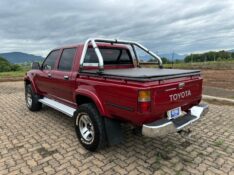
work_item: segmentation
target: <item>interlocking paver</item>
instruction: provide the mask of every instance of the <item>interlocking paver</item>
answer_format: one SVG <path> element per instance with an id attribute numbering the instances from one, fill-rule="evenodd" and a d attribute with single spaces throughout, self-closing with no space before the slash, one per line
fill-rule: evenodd
<path id="1" fill-rule="evenodd" d="M 163 138 L 146 138 L 132 132 L 131 127 L 127 125 L 123 125 L 124 133 L 124 141 L 122 144 L 110 147 L 95 153 L 89 152 L 82 147 L 78 141 L 75 134 L 72 119 L 48 107 L 44 107 L 41 111 L 33 113 L 27 110 L 24 100 L 23 82 L 6 82 L 0 84 L 0 174 L 135 174 L 233 174 L 234 168 L 234 122 L 233 118 L 234 110 L 234 106 L 214 105 L 210 104 L 210 113 L 200 121 L 191 126 L 192 134 L 190 139 L 183 138 L 179 134 L 175 133 Z"/>

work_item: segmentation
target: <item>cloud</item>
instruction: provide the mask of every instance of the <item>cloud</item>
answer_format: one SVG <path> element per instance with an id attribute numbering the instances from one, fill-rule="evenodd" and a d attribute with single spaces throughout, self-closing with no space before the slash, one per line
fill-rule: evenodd
<path id="1" fill-rule="evenodd" d="M 84 42 L 87 38 L 94 37 L 102 37 L 128 39 L 138 41 L 153 50 L 162 53 L 174 51 L 178 53 L 186 53 L 218 49 L 226 49 L 234 47 L 234 2 L 230 0 L 223 1 L 213 0 L 178 0 L 168 0 L 162 1 L 150 0 L 140 1 L 130 0 L 126 1 L 122 0 L 104 0 L 100 1 L 88 0 L 90 1 L 81 0 L 77 1 L 73 0 L 68 1 L 58 0 L 33 0 L 35 1 L 27 0 L 22 1 L 12 0 L 0 0 L 0 52 L 15 51 L 22 51 L 45 56 L 52 48 L 68 44 Z"/>

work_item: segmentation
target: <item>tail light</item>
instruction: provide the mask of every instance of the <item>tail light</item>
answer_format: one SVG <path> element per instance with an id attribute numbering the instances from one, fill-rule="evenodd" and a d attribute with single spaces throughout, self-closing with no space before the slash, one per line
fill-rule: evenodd
<path id="1" fill-rule="evenodd" d="M 138 111 L 142 113 L 149 112 L 150 112 L 151 108 L 151 92 L 148 90 L 140 90 L 138 93 Z"/>

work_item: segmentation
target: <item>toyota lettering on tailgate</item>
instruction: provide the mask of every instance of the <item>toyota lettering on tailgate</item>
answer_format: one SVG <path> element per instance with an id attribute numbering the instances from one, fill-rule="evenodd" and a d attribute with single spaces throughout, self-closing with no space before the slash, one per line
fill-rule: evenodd
<path id="1" fill-rule="evenodd" d="M 188 97 L 192 95 L 190 90 L 188 90 L 178 93 L 169 95 L 170 99 L 170 101 L 176 101 L 182 99 L 186 97 Z"/>

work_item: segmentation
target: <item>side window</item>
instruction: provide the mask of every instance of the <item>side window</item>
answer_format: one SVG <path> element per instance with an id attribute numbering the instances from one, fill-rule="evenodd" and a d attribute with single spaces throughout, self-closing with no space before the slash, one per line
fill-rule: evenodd
<path id="1" fill-rule="evenodd" d="M 54 69 L 55 63 L 59 53 L 59 50 L 54 50 L 56 51 L 52 51 L 47 57 L 43 64 L 43 69 L 46 70 L 50 70 Z"/>
<path id="2" fill-rule="evenodd" d="M 76 50 L 76 48 L 70 48 L 68 49 L 64 49 L 62 54 L 61 57 L 58 67 L 58 70 L 65 71 L 70 71 L 72 68 L 72 66 Z"/>

